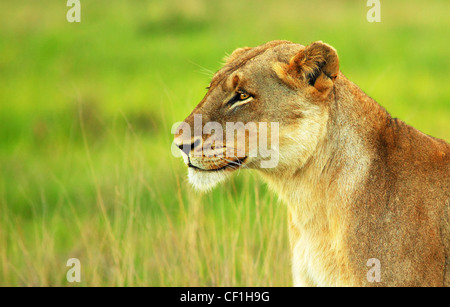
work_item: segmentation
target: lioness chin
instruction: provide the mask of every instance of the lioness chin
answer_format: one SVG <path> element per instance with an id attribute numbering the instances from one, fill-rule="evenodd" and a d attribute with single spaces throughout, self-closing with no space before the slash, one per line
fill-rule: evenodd
<path id="1" fill-rule="evenodd" d="M 450 145 L 443 141 L 426 135 L 395 118 L 344 76 L 339 69 L 338 55 L 332 47 L 321 42 L 315 42 L 305 47 L 288 41 L 273 41 L 257 47 L 236 49 L 226 60 L 226 64 L 214 75 L 205 97 L 185 120 L 189 133 L 180 128 L 175 139 L 189 168 L 189 180 L 197 189 L 209 189 L 236 170 L 244 168 L 257 169 L 270 187 L 288 204 L 290 244 L 292 253 L 292 269 L 294 285 L 301 286 L 450 286 Z M 227 122 L 258 123 L 279 123 L 277 142 L 268 142 L 279 158 L 274 167 L 260 167 L 267 156 L 251 154 L 247 130 L 231 141 L 223 142 Z M 368 264 L 376 260 L 379 277 L 373 279 Z M 218 123 L 221 133 L 212 133 L 212 129 L 205 129 L 208 122 Z M 195 115 L 203 117 L 200 129 L 194 126 Z M 256 125 L 257 142 L 261 142 L 260 128 Z M 234 150 L 240 145 L 244 149 L 238 153 Z"/>

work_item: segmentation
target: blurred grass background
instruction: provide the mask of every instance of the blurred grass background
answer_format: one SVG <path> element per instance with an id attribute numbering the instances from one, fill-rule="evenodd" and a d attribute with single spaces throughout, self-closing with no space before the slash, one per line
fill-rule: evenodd
<path id="1" fill-rule="evenodd" d="M 75 257 L 81 260 L 81 285 L 92 286 L 290 286 L 291 280 L 285 208 L 251 172 L 240 172 L 230 182 L 205 195 L 194 192 L 186 182 L 184 162 L 171 156 L 171 127 L 174 122 L 183 120 L 201 99 L 212 73 L 220 68 L 223 57 L 238 47 L 255 46 L 274 39 L 285 39 L 304 44 L 320 39 L 338 49 L 342 72 L 386 108 L 392 114 L 430 135 L 450 140 L 449 35 L 449 1 L 381 1 L 381 23 L 368 23 L 366 1 L 302 1 L 277 0 L 226 1 L 188 0 L 151 1 L 81 1 L 81 23 L 68 23 L 66 1 L 0 1 L 0 286 L 79 285 L 66 282 L 66 259 Z"/>

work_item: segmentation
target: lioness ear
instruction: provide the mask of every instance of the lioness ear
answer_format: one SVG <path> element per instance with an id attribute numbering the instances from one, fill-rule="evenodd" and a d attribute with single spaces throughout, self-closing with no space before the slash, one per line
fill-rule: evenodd
<path id="1" fill-rule="evenodd" d="M 253 48 L 249 47 L 244 47 L 242 48 L 238 48 L 233 51 L 231 55 L 227 56 L 224 58 L 225 64 L 228 64 L 232 62 L 236 59 L 241 55 L 248 51 L 249 50 Z"/>
<path id="2" fill-rule="evenodd" d="M 320 41 L 317 41 L 307 46 L 291 59 L 286 68 L 286 72 L 292 81 L 297 80 L 302 80 L 307 82 L 318 90 L 322 92 L 326 91 L 332 88 L 335 79 L 339 71 L 339 60 L 336 50 L 331 46 Z"/>

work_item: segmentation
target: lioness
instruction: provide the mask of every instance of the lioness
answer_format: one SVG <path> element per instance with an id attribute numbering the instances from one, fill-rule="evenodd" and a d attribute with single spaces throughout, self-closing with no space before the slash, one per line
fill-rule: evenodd
<path id="1" fill-rule="evenodd" d="M 443 141 L 426 135 L 395 118 L 341 73 L 336 50 L 325 43 L 315 42 L 305 47 L 288 41 L 273 41 L 254 48 L 238 48 L 226 60 L 226 64 L 214 75 L 205 97 L 184 121 L 192 130 L 188 133 L 177 132 L 174 142 L 183 150 L 183 156 L 188 167 L 189 181 L 198 189 L 209 189 L 237 169 L 246 168 L 257 169 L 267 183 L 288 204 L 293 280 L 295 286 L 450 286 L 450 145 Z M 279 122 L 278 164 L 271 168 L 260 168 L 261 156 L 250 157 L 248 142 L 240 155 L 217 155 L 227 150 L 227 144 L 218 142 L 218 133 L 196 133 L 194 126 L 194 115 L 202 115 L 203 127 L 209 122 L 218 122 L 226 129 L 225 122 Z M 212 140 L 217 141 L 212 146 L 203 146 Z"/>

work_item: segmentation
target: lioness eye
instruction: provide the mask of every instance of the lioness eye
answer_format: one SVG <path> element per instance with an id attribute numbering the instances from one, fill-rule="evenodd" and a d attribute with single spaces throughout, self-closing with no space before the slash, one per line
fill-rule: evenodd
<path id="1" fill-rule="evenodd" d="M 226 102 L 226 106 L 231 107 L 239 106 L 246 103 L 250 101 L 250 98 L 254 97 L 242 89 L 238 91 L 236 91 L 235 95 L 228 101 Z"/>
<path id="2" fill-rule="evenodd" d="M 242 100 L 248 99 L 250 97 L 248 93 L 242 92 L 240 93 L 238 94 L 240 94 L 239 99 Z"/>

